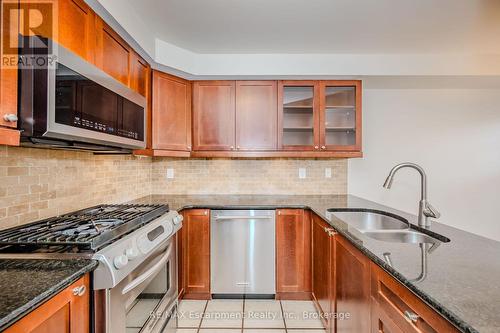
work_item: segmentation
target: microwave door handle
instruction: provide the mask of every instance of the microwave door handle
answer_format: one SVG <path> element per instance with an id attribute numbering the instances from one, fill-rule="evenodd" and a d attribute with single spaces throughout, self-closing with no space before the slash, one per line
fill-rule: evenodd
<path id="1" fill-rule="evenodd" d="M 168 260 L 169 257 L 172 251 L 172 244 L 170 244 L 168 248 L 161 257 L 159 261 L 146 271 L 135 279 L 133 280 L 123 288 L 122 293 L 124 295 L 126 294 L 148 279 L 148 278 L 157 273 Z"/>

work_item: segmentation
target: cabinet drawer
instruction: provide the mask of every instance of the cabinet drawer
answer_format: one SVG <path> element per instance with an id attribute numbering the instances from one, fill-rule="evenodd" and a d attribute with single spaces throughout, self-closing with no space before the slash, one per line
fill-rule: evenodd
<path id="1" fill-rule="evenodd" d="M 405 332 L 426 333 L 441 332 L 459 332 L 455 327 L 422 301 L 408 289 L 393 278 L 376 265 L 372 263 L 372 295 L 375 300 L 374 306 L 378 305 L 378 311 L 383 314 L 386 318 L 391 318 L 394 323 Z"/>

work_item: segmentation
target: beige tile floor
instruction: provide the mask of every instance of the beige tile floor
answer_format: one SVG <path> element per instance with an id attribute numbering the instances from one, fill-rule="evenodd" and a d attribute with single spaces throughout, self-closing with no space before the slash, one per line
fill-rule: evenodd
<path id="1" fill-rule="evenodd" d="M 326 333 L 312 302 L 308 301 L 286 301 L 264 300 L 214 300 L 208 301 L 184 300 L 179 303 L 178 316 L 178 327 L 177 332 L 182 333 L 285 333 Z"/>

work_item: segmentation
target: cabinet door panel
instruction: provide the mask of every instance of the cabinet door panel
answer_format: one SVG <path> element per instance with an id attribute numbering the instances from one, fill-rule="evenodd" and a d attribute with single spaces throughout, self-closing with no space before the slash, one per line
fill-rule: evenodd
<path id="1" fill-rule="evenodd" d="M 130 73 L 130 64 L 131 50 L 127 44 L 122 40 L 120 36 L 100 18 L 96 18 L 97 39 L 96 62 L 97 66 L 114 78 L 126 85 L 129 85 Z"/>
<path id="2" fill-rule="evenodd" d="M 332 274 L 331 270 L 335 268 L 331 266 L 332 240 L 332 236 L 329 235 L 328 230 L 330 229 L 329 225 L 320 218 L 314 215 L 313 214 L 312 223 L 312 286 L 313 296 L 326 320 L 327 327 L 330 327 L 329 315 L 332 311 L 331 304 L 331 274 Z"/>
<path id="3" fill-rule="evenodd" d="M 96 42 L 95 27 L 95 14 L 83 0 L 61 0 L 57 2 L 59 6 L 58 21 L 58 38 L 60 44 L 89 62 L 95 63 L 95 46 Z"/>
<path id="4" fill-rule="evenodd" d="M 136 53 L 132 51 L 131 58 L 131 67 L 130 88 L 142 95 L 147 96 L 148 91 L 149 87 L 150 77 L 150 68 L 149 64 Z"/>
<path id="5" fill-rule="evenodd" d="M 158 149 L 188 151 L 191 149 L 191 84 L 187 81 L 158 71 L 154 71 L 153 76 L 154 83 L 153 102 L 153 149 Z"/>
<path id="6" fill-rule="evenodd" d="M 185 298 L 199 298 L 203 299 L 210 298 L 210 217 L 209 210 L 203 209 L 194 209 L 183 212 L 184 220 L 182 229 L 183 235 L 182 243 L 184 244 L 183 249 L 184 253 L 183 260 L 184 265 L 185 293 Z"/>
<path id="7" fill-rule="evenodd" d="M 85 333 L 89 332 L 90 315 L 90 299 L 89 276 L 88 274 L 83 277 L 37 308 L 10 327 L 5 330 L 5 333 L 54 333 L 64 333 L 68 332 L 77 333 Z M 73 294 L 73 288 L 85 286 L 85 292 L 80 296 Z"/>
<path id="8" fill-rule="evenodd" d="M 357 332 L 361 333 L 370 331 L 370 260 L 341 236 L 337 236 L 335 246 L 335 267 L 336 271 L 335 294 L 336 311 L 338 314 L 343 313 L 350 313 L 350 320 L 336 320 L 336 329 L 338 333 L 347 332 Z"/>
<path id="9" fill-rule="evenodd" d="M 235 81 L 201 81 L 193 83 L 193 150 L 233 150 L 235 146 Z"/>
<path id="10" fill-rule="evenodd" d="M 275 150 L 277 147 L 277 85 L 276 81 L 236 81 L 236 148 L 239 150 Z"/>
<path id="11" fill-rule="evenodd" d="M 319 132 L 319 81 L 279 81 L 278 86 L 278 126 L 279 130 L 278 137 L 278 145 L 279 149 L 286 150 L 305 151 L 310 150 L 319 150 L 319 143 L 320 139 Z"/>
<path id="12" fill-rule="evenodd" d="M 276 290 L 280 299 L 310 299 L 311 285 L 311 226 L 309 213 L 301 209 L 279 209 L 276 214 L 276 253 L 277 263 Z"/>
<path id="13" fill-rule="evenodd" d="M 361 81 L 321 81 L 320 86 L 320 138 L 321 150 L 357 151 L 361 151 L 362 116 L 361 107 Z"/>

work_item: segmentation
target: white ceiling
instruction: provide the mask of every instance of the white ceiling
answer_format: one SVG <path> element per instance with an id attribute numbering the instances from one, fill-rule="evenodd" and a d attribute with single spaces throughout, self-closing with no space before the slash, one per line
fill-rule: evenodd
<path id="1" fill-rule="evenodd" d="M 494 0 L 141 0 L 121 0 L 116 2 L 134 10 L 134 17 L 143 22 L 129 22 L 135 25 L 143 25 L 155 38 L 196 53 L 329 53 L 372 54 L 403 53 L 500 53 L 500 0 Z M 104 5 L 114 0 L 100 0 Z"/>

